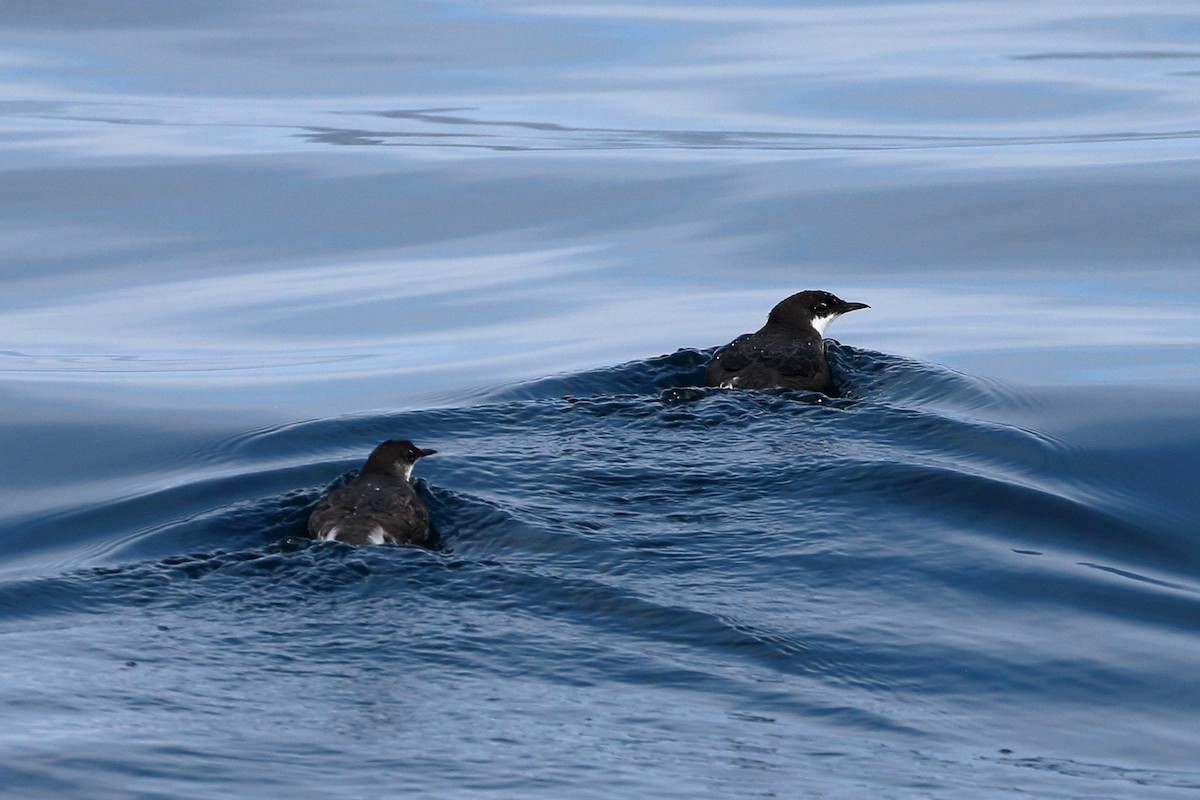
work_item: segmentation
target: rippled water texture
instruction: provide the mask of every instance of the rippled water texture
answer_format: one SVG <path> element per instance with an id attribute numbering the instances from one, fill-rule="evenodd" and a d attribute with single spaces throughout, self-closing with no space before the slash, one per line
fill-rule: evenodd
<path id="1" fill-rule="evenodd" d="M 1200 474 L 1200 156 L 1200 15 L 1193 2 L 632 4 L 91 2 L 81 6 L 15 1 L 0 7 L 0 282 L 0 785 L 15 798 L 474 797 L 1192 798 L 1200 788 L 1200 536 L 1195 475 Z M 760 325 L 776 300 L 809 287 L 872 305 L 834 323 L 828 348 L 839 396 L 700 388 L 711 349 Z M 440 546 L 355 548 L 300 539 L 311 506 L 389 436 L 439 450 L 416 468 Z"/>

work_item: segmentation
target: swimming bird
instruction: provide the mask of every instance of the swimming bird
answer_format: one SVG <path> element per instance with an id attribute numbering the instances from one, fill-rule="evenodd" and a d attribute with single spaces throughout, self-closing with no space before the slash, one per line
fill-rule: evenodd
<path id="1" fill-rule="evenodd" d="M 844 313 L 870 307 L 863 303 L 844 301 L 829 292 L 808 290 L 792 295 L 781 301 L 772 309 L 764 326 L 755 333 L 741 336 L 715 352 L 706 369 L 706 386 L 745 389 L 784 388 L 818 391 L 829 394 L 833 387 L 823 345 L 822 336 L 829 323 Z"/>
<path id="2" fill-rule="evenodd" d="M 434 454 L 436 450 L 419 448 L 407 440 L 387 440 L 373 450 L 358 475 L 347 484 L 332 491 L 319 502 L 308 520 L 308 533 L 313 539 L 327 541 L 334 540 L 356 545 L 385 543 L 427 545 L 432 542 L 429 514 L 411 482 L 412 469 L 417 459 Z"/>

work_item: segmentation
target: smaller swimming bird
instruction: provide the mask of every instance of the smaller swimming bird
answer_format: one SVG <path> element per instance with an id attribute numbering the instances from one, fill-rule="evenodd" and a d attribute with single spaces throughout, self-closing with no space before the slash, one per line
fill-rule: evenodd
<path id="1" fill-rule="evenodd" d="M 766 324 L 757 332 L 741 336 L 715 352 L 706 369 L 706 386 L 745 389 L 782 388 L 817 391 L 829 394 L 833 387 L 822 339 L 825 329 L 837 317 L 850 311 L 869 308 L 867 304 L 844 301 L 829 292 L 808 290 L 792 295 L 778 303 L 771 311 Z"/>
<path id="2" fill-rule="evenodd" d="M 308 521 L 308 533 L 314 539 L 324 541 L 334 540 L 356 545 L 385 543 L 427 545 L 432 542 L 429 514 L 411 482 L 412 469 L 418 459 L 434 454 L 436 450 L 419 448 L 407 440 L 388 440 L 376 447 L 370 454 L 359 475 L 345 485 L 332 491 L 317 504 Z"/>

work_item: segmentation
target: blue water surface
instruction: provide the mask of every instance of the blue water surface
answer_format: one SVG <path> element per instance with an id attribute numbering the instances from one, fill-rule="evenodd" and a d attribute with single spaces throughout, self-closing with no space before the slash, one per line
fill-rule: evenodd
<path id="1" fill-rule="evenodd" d="M 76 6 L 19 0 L 0 6 L 0 622 L 0 793 L 14 798 L 457 797 L 1193 798 L 1200 789 L 1200 492 L 1200 11 L 1194 3 L 874 2 L 653 3 L 92 2 Z M 839 395 L 702 389 L 711 349 L 760 325 L 775 301 L 812 287 L 873 306 L 837 321 L 827 344 Z M 440 542 L 436 549 L 310 543 L 300 538 L 314 503 L 391 436 L 439 450 L 416 469 Z"/>

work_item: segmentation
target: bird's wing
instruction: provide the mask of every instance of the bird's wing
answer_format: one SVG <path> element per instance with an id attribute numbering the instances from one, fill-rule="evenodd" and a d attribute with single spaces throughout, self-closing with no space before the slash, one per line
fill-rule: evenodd
<path id="1" fill-rule="evenodd" d="M 321 500 L 310 515 L 308 522 L 308 531 L 311 538 L 320 539 L 331 528 L 335 527 L 338 521 L 346 515 L 338 503 L 337 496 L 342 489 L 338 489 Z"/>
<path id="2" fill-rule="evenodd" d="M 789 376 L 810 376 L 819 373 L 822 368 L 823 345 L 819 340 L 813 341 L 783 337 L 766 337 L 760 334 L 746 334 L 715 352 L 711 363 L 727 373 L 735 373 L 753 364 Z"/>
<path id="3" fill-rule="evenodd" d="M 761 361 L 764 365 L 776 370 L 784 376 L 793 377 L 810 377 L 820 374 L 824 368 L 823 347 L 821 341 L 791 340 L 785 344 L 775 343 L 769 351 L 762 354 Z"/>
<path id="4" fill-rule="evenodd" d="M 386 487 L 383 491 L 373 492 L 367 495 L 361 512 L 379 519 L 394 519 L 398 518 L 407 520 L 415 517 L 422 517 L 427 520 L 427 514 L 411 484 L 398 478 L 396 483 Z"/>
<path id="5" fill-rule="evenodd" d="M 752 340 L 754 334 L 745 334 L 717 350 L 714 354 L 711 363 L 717 365 L 724 371 L 734 373 L 752 363 L 755 350 Z"/>
<path id="6" fill-rule="evenodd" d="M 373 477 L 369 479 L 356 481 L 335 490 L 319 502 L 309 518 L 308 529 L 312 538 L 322 538 L 332 527 L 344 527 L 348 524 L 361 524 L 378 525 L 387 530 L 406 528 L 415 520 L 419 526 L 428 526 L 428 513 L 421 503 L 412 485 L 402 479 Z"/>

